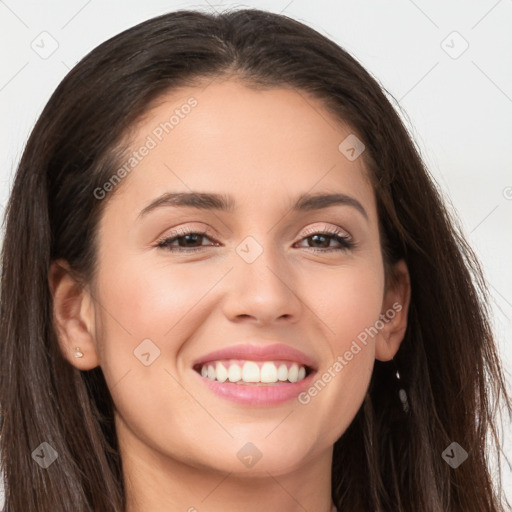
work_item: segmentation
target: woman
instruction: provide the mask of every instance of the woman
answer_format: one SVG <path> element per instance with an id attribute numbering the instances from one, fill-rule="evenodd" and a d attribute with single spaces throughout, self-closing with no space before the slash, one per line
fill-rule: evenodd
<path id="1" fill-rule="evenodd" d="M 103 43 L 83 59 L 60 84 L 39 119 L 25 148 L 7 208 L 1 303 L 1 445 L 6 485 L 5 512 L 70 510 L 131 512 L 188 510 L 307 511 L 503 511 L 504 503 L 486 465 L 489 430 L 499 454 L 494 398 L 511 407 L 488 321 L 483 280 L 476 259 L 452 221 L 404 126 L 374 79 L 345 51 L 310 28 L 287 17 L 256 10 L 242 10 L 216 15 L 183 10 L 148 20 Z"/>

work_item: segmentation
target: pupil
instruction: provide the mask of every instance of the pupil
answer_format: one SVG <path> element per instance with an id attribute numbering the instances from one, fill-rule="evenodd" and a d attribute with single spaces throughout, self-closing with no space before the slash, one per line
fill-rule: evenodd
<path id="1" fill-rule="evenodd" d="M 324 243 L 327 239 L 328 238 L 324 235 L 320 235 L 316 234 L 318 235 L 313 235 L 312 238 L 315 242 L 319 239 L 317 238 L 322 238 L 324 239 Z M 323 245 L 324 246 L 325 246 L 325 242 Z M 328 241 L 327 244 L 328 246 Z"/>
<path id="2" fill-rule="evenodd" d="M 197 238 L 203 235 L 193 234 L 188 234 L 184 236 L 184 237 L 186 241 L 190 241 L 190 237 L 195 238 L 196 243 L 197 242 Z M 184 244 L 187 245 L 191 245 L 189 244 Z M 192 243 L 194 241 L 193 239 Z"/>

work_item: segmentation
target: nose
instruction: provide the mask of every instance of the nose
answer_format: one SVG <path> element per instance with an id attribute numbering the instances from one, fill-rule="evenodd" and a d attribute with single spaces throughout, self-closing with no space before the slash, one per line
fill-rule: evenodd
<path id="1" fill-rule="evenodd" d="M 247 321 L 260 325 L 269 325 L 277 321 L 289 323 L 297 322 L 304 306 L 300 296 L 301 291 L 297 289 L 297 280 L 293 269 L 282 255 L 276 249 L 258 244 L 254 240 L 248 245 L 241 244 L 243 248 L 248 249 L 246 253 L 239 247 L 233 258 L 234 267 L 230 274 L 224 297 L 223 308 L 225 316 L 233 322 Z M 251 250 L 253 253 L 252 257 L 245 257 Z M 260 253 L 253 261 L 254 255 Z"/>

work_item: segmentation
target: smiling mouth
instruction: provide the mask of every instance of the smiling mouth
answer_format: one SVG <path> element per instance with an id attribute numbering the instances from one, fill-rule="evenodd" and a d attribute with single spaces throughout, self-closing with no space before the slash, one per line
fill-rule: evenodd
<path id="1" fill-rule="evenodd" d="M 257 361 L 228 359 L 230 360 L 220 360 L 207 362 L 195 365 L 193 369 L 203 377 L 220 383 L 247 386 L 274 386 L 299 382 L 306 378 L 313 370 L 309 367 L 296 362 L 282 360 L 276 361 Z"/>

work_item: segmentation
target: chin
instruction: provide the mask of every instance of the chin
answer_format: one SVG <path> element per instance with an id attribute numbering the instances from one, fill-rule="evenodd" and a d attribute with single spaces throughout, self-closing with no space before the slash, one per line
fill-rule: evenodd
<path id="1" fill-rule="evenodd" d="M 266 439 L 261 437 L 261 429 L 254 428 L 250 431 L 256 435 L 251 436 L 249 431 L 244 435 L 230 440 L 219 447 L 218 452 L 210 462 L 218 471 L 233 473 L 241 477 L 269 477 L 268 473 L 275 475 L 285 474 L 302 467 L 305 459 L 313 449 L 312 440 L 308 439 L 301 440 L 300 435 L 279 435 L 275 431 Z"/>

